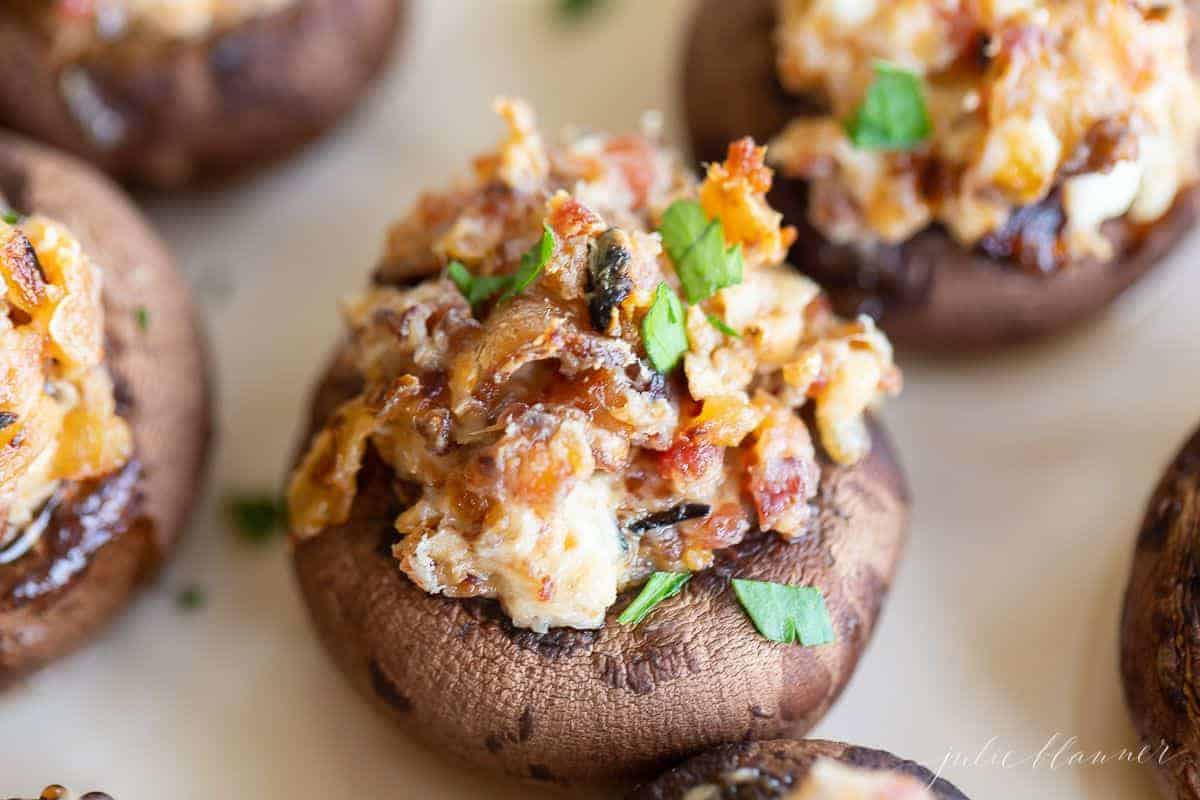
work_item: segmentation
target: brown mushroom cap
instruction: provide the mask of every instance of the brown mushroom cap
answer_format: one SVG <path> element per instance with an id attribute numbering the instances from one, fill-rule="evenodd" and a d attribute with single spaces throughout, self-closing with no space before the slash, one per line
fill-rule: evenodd
<path id="1" fill-rule="evenodd" d="M 49 530 L 36 548 L 9 565 L 0 565 L 0 687 L 81 644 L 126 604 L 132 592 L 168 553 L 189 518 L 201 477 L 211 426 L 207 356 L 187 285 L 161 242 L 115 185 L 77 161 L 7 135 L 0 135 L 0 196 L 19 211 L 42 214 L 64 223 L 81 241 L 86 252 L 102 268 L 107 341 L 106 362 L 114 378 L 119 410 L 134 430 L 135 458 L 113 476 L 76 487 L 58 507 Z M 139 309 L 145 309 L 146 329 L 138 323 Z M 83 568 L 72 572 L 67 563 Z"/>
<path id="2" fill-rule="evenodd" d="M 352 108 L 387 61 L 397 38 L 407 0 L 298 0 L 296 5 L 194 42 L 174 42 L 147 53 L 124 53 L 122 43 L 67 68 L 53 62 L 48 42 L 13 10 L 0 11 L 0 123 L 79 155 L 121 179 L 167 187 L 219 178 L 284 156 L 325 131 Z M 90 82 L 106 107 L 117 113 L 128 128 L 117 147 L 105 147 L 88 134 L 64 97 L 64 77 L 68 70 Z"/>
<path id="3" fill-rule="evenodd" d="M 909 775 L 928 785 L 937 800 L 967 800 L 966 796 L 951 784 L 917 763 L 901 759 L 889 753 L 838 742 L 815 740 L 782 740 L 745 742 L 723 746 L 691 759 L 631 793 L 627 800 L 682 800 L 690 789 L 706 785 L 716 786 L 721 793 L 719 797 L 740 800 L 773 800 L 784 797 L 792 790 L 799 787 L 815 763 L 821 759 L 832 759 L 851 767 L 865 770 L 894 772 Z"/>
<path id="4" fill-rule="evenodd" d="M 1200 461 L 1200 433 L 1195 434 L 1183 448 L 1164 476 L 1151 500 L 1137 543 L 1121 624 L 1121 669 L 1127 703 L 1164 796 L 1176 798 L 1200 799 L 1200 708 L 1194 700 L 1200 687 L 1196 677 L 1200 670 Z"/>
<path id="5" fill-rule="evenodd" d="M 873 451 L 858 467 L 840 469 L 822 456 L 819 527 L 794 545 L 773 534 L 758 534 L 731 552 L 719 554 L 716 567 L 696 575 L 682 593 L 637 627 L 619 626 L 614 620 L 635 592 L 623 594 L 600 631 L 557 629 L 543 635 L 514 628 L 494 601 L 451 599 L 423 592 L 402 573 L 390 550 L 399 507 L 390 470 L 377 458 L 367 460 L 350 520 L 298 545 L 294 555 L 299 583 L 326 648 L 360 691 L 422 741 L 448 758 L 537 780 L 566 782 L 631 780 L 644 777 L 678 759 L 731 740 L 801 735 L 818 721 L 843 689 L 870 637 L 903 548 L 909 506 L 907 485 L 881 426 L 872 421 Z M 838 640 L 818 649 L 770 643 L 757 633 L 731 593 L 731 575 L 822 588 Z M 317 430 L 337 405 L 358 390 L 358 378 L 344 355 L 327 375 L 315 397 L 310 430 Z"/>
<path id="6" fill-rule="evenodd" d="M 820 759 L 832 759 L 852 767 L 868 770 L 897 772 L 909 775 L 929 785 L 936 800 L 967 800 L 966 796 L 948 782 L 935 776 L 931 771 L 914 762 L 901 759 L 889 753 L 842 743 L 817 740 L 776 740 L 728 745 L 700 755 L 671 770 L 654 781 L 633 791 L 627 800 L 682 800 L 690 789 L 704 785 L 716 785 L 721 791 L 719 797 L 731 800 L 774 800 L 786 796 L 789 791 L 800 786 L 816 761 Z M 735 783 L 729 780 L 732 773 L 746 770 L 752 771 L 755 779 L 747 780 L 743 771 Z"/>
<path id="7" fill-rule="evenodd" d="M 800 233 L 791 254 L 793 263 L 824 286 L 840 314 L 871 313 L 897 344 L 929 351 L 967 351 L 1012 344 L 1061 330 L 1096 314 L 1160 261 L 1191 227 L 1200 211 L 1200 190 L 1192 189 L 1179 197 L 1171 211 L 1147 230 L 1136 231 L 1119 219 L 1105 226 L 1119 253 L 1112 262 L 1081 261 L 1050 275 L 1036 275 L 973 250 L 966 250 L 938 227 L 925 231 L 901 247 L 885 249 L 882 255 L 868 260 L 849 248 L 828 243 L 807 221 L 807 190 L 805 182 L 778 178 L 770 201 Z M 719 160 L 727 143 L 746 135 L 768 142 L 793 118 L 812 108 L 786 92 L 777 79 L 773 33 L 776 25 L 775 0 L 703 0 L 696 12 L 685 61 L 684 100 L 694 156 L 705 161 Z"/>

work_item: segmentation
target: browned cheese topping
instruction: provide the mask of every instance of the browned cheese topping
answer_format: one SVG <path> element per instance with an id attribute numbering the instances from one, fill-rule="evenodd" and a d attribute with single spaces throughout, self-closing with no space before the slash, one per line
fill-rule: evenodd
<path id="1" fill-rule="evenodd" d="M 63 226 L 36 216 L 15 225 L 0 221 L 0 275 L 3 279 L 3 312 L 0 316 L 0 552 L 20 537 L 36 513 L 62 483 L 104 476 L 126 463 L 133 449 L 130 427 L 116 414 L 112 381 L 104 366 L 104 318 L 101 300 L 101 272 Z"/>
<path id="2" fill-rule="evenodd" d="M 830 115 L 797 119 L 772 146 L 773 161 L 784 174 L 811 182 L 810 220 L 828 239 L 865 248 L 901 243 L 935 223 L 963 244 L 1011 256 L 1028 269 L 1045 272 L 1084 258 L 1108 260 L 1117 254 L 1103 226 L 1114 219 L 1142 228 L 1167 215 L 1178 195 L 1196 182 L 1200 141 L 1200 85 L 1188 54 L 1195 20 L 1183 0 L 780 0 L 781 19 L 777 33 L 779 73 L 787 89 L 825 99 Z M 887 146 L 858 124 L 878 120 L 878 112 L 906 113 L 910 99 L 902 78 L 879 78 L 880 67 L 912 75 L 930 127 L 919 139 Z"/>
<path id="3" fill-rule="evenodd" d="M 859 461 L 871 446 L 863 412 L 882 395 L 900 388 L 889 344 L 868 319 L 845 321 L 833 315 L 817 286 L 782 263 L 793 234 L 764 200 L 772 179 L 761 148 L 743 140 L 697 185 L 673 154 L 645 135 L 578 134 L 556 148 L 544 145 L 526 105 L 506 100 L 497 105 L 510 130 L 499 150 L 475 160 L 474 174 L 447 191 L 426 194 L 390 234 L 381 283 L 344 303 L 352 356 L 366 386 L 320 430 L 292 479 L 289 499 L 293 531 L 302 540 L 346 520 L 356 492 L 356 477 L 369 446 L 394 470 L 409 503 L 396 522 L 398 567 L 428 593 L 498 598 L 516 625 L 542 630 L 552 626 L 599 627 L 620 591 L 655 570 L 695 571 L 711 565 L 714 551 L 736 545 L 752 529 L 771 530 L 790 540 L 810 532 L 819 477 L 818 446 L 843 465 Z M 658 231 L 669 208 L 689 207 L 718 244 L 708 252 L 745 262 L 738 281 L 689 304 L 679 302 L 680 273 Z M 664 366 L 661 342 L 679 336 L 678 363 Z M 541 264 L 526 286 L 511 277 Z M 811 408 L 812 427 L 796 412 Z"/>

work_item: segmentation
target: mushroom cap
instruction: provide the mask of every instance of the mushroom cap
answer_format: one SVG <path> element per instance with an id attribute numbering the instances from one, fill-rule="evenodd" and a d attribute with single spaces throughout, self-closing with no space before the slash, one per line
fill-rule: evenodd
<path id="1" fill-rule="evenodd" d="M 167 555 L 185 527 L 197 495 L 208 450 L 211 422 L 208 356 L 189 289 L 165 247 L 131 203 L 111 182 L 80 162 L 4 133 L 0 138 L 0 196 L 17 211 L 42 214 L 66 225 L 102 270 L 106 333 L 106 364 L 113 375 L 119 412 L 131 425 L 136 450 L 130 464 L 111 476 L 75 487 L 55 513 L 43 545 L 0 569 L 0 687 L 83 643 L 128 602 L 132 593 Z M 138 325 L 139 309 L 144 309 L 148 325 Z M 67 563 L 87 565 L 81 569 L 64 569 Z"/>
<path id="2" fill-rule="evenodd" d="M 66 66 L 55 61 L 48 41 L 11 10 L 0 12 L 0 123 L 73 153 L 124 180 L 166 187 L 222 178 L 287 155 L 331 127 L 355 106 L 389 59 L 406 15 L 408 0 L 297 0 L 296 4 L 195 41 L 175 41 L 147 52 L 124 53 L 121 43 Z M 120 136 L 115 144 L 99 141 L 80 120 L 85 104 L 74 110 L 65 89 L 82 81 L 119 122 Z"/>
<path id="3" fill-rule="evenodd" d="M 790 545 L 774 534 L 756 534 L 732 551 L 719 552 L 715 567 L 695 575 L 684 591 L 635 628 L 617 625 L 616 617 L 636 592 L 624 593 L 600 630 L 553 629 L 544 635 L 513 627 L 495 601 L 450 599 L 425 593 L 402 573 L 391 552 L 399 506 L 390 471 L 378 457 L 367 459 L 349 520 L 295 546 L 294 561 L 300 586 L 325 647 L 359 691 L 431 748 L 456 761 L 546 782 L 616 782 L 643 778 L 680 759 L 725 741 L 802 735 L 822 717 L 844 687 L 869 640 L 905 542 L 909 501 L 904 477 L 883 429 L 872 419 L 873 448 L 869 457 L 853 468 L 838 467 L 823 456 L 817 530 Z M 757 633 L 731 591 L 731 576 L 821 587 L 838 640 L 817 649 L 771 643 Z M 358 378 L 344 353 L 328 372 L 315 397 L 309 434 L 358 388 Z"/>
<path id="4" fill-rule="evenodd" d="M 815 740 L 775 740 L 730 744 L 697 756 L 631 793 L 627 800 L 682 800 L 690 789 L 704 785 L 713 785 L 724 791 L 719 797 L 741 800 L 773 800 L 786 796 L 789 791 L 800 786 L 816 761 L 820 759 L 832 759 L 851 767 L 867 770 L 896 772 L 912 776 L 929 786 L 936 800 L 968 800 L 957 788 L 919 764 L 899 758 L 889 753 L 838 742 Z M 754 779 L 730 782 L 727 776 L 745 770 L 753 771 Z"/>
<path id="5" fill-rule="evenodd" d="M 1097 314 L 1164 258 L 1193 225 L 1200 210 L 1200 188 L 1181 193 L 1169 213 L 1146 230 L 1116 219 L 1104 228 L 1118 247 L 1114 261 L 1082 260 L 1052 274 L 1038 276 L 960 245 L 940 228 L 930 228 L 899 247 L 885 248 L 869 259 L 852 248 L 829 243 L 807 220 L 807 183 L 778 176 L 769 200 L 800 233 L 791 253 L 792 263 L 823 285 L 839 313 L 850 316 L 870 312 L 898 346 L 936 352 L 967 352 L 1013 344 L 1060 331 Z M 684 66 L 683 97 L 694 156 L 703 161 L 719 160 L 727 142 L 750 134 L 760 141 L 771 141 L 794 117 L 815 111 L 812 100 L 789 95 L 776 77 L 774 34 L 776 21 L 775 0 L 702 0 L 694 17 Z"/>
<path id="6" fill-rule="evenodd" d="M 1200 799 L 1200 710 L 1192 699 L 1200 687 L 1195 677 L 1200 671 L 1200 535 L 1200 431 L 1189 440 L 1162 478 L 1151 500 L 1138 538 L 1121 621 L 1121 671 L 1127 703 L 1145 749 L 1145 756 L 1165 797 Z"/>

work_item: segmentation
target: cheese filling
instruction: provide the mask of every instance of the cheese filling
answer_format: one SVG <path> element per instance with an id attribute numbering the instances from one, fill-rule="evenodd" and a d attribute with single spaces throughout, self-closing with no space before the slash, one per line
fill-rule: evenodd
<path id="1" fill-rule="evenodd" d="M 395 473 L 406 508 L 395 521 L 397 567 L 426 592 L 497 599 L 517 627 L 600 628 L 619 593 L 656 570 L 699 571 L 755 528 L 795 540 L 811 529 L 820 474 L 818 446 L 838 463 L 853 464 L 867 455 L 871 444 L 864 417 L 868 407 L 900 386 L 888 341 L 869 320 L 847 321 L 835 317 L 816 286 L 782 262 L 793 233 L 764 201 L 771 180 L 762 149 L 743 141 L 698 186 L 674 156 L 647 137 L 585 134 L 548 148 L 523 104 L 503 101 L 498 108 L 511 130 L 501 149 L 476 160 L 476 175 L 447 191 L 426 195 L 392 233 L 378 285 L 345 303 L 351 355 L 366 388 L 342 406 L 315 438 L 292 479 L 289 500 L 293 532 L 303 540 L 347 519 L 358 487 L 358 471 L 373 453 Z M 741 248 L 742 280 L 688 306 L 675 323 L 686 350 L 670 369 L 657 370 L 643 335 L 653 302 L 679 280 L 659 230 L 665 213 L 680 200 L 722 226 L 726 248 Z M 527 287 L 503 293 L 545 241 L 547 227 L 553 235 L 552 250 Z M 502 283 L 468 301 L 475 288 L 438 275 Z M 813 406 L 813 431 L 796 411 Z"/>
<path id="2" fill-rule="evenodd" d="M 19 540 L 25 548 L 34 542 L 23 534 L 41 508 L 62 483 L 103 476 L 122 466 L 131 455 L 132 439 L 129 427 L 116 413 L 111 379 L 103 364 L 103 309 L 101 303 L 101 274 L 69 232 L 55 222 L 35 217 L 15 225 L 0 221 L 0 275 L 3 290 L 0 319 L 0 564 L 20 556 L 8 547 Z"/>
<path id="3" fill-rule="evenodd" d="M 67 23 L 85 23 L 91 25 L 100 37 L 107 40 L 117 40 L 139 27 L 159 35 L 179 39 L 198 39 L 220 30 L 224 30 L 257 17 L 269 15 L 294 4 L 298 0 L 57 0 L 55 11 L 58 18 Z"/>
<path id="4" fill-rule="evenodd" d="M 785 174 L 811 182 L 810 220 L 829 240 L 858 246 L 895 245 L 937 222 L 965 246 L 997 247 L 993 239 L 1048 234 L 1022 229 L 1018 210 L 1043 204 L 1060 207 L 1063 219 L 1031 267 L 1044 270 L 1084 258 L 1107 260 L 1117 255 L 1102 226 L 1115 218 L 1140 226 L 1164 217 L 1179 194 L 1196 182 L 1200 141 L 1200 84 L 1190 58 L 1194 18 L 1181 0 L 781 0 L 777 35 L 779 75 L 789 90 L 825 98 L 830 116 L 795 119 L 772 146 L 773 160 Z M 894 152 L 863 149 L 853 145 L 846 126 L 866 96 L 880 61 L 890 62 L 919 76 L 933 132 L 923 143 Z"/>

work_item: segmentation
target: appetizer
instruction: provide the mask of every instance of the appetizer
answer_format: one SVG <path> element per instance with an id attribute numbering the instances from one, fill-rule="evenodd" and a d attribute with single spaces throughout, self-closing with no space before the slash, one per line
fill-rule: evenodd
<path id="1" fill-rule="evenodd" d="M 952 785 L 916 763 L 900 759 L 888 753 L 841 743 L 815 740 L 779 740 L 727 745 L 694 758 L 630 794 L 627 800 L 966 800 L 966 796 Z"/>
<path id="2" fill-rule="evenodd" d="M 329 128 L 355 105 L 391 54 L 405 0 L 9 0 L 0 11 L 0 123 L 74 153 L 122 179 L 166 187 L 222 177 L 283 156 Z"/>
<path id="3" fill-rule="evenodd" d="M 127 200 L 106 180 L 74 160 L 6 135 L 0 137 L 0 192 L 6 209 L 0 217 L 0 267 L 4 314 L 0 321 L 0 618 L 0 685 L 5 685 L 82 643 L 127 603 L 132 593 L 164 558 L 186 522 L 197 491 L 210 428 L 206 358 L 187 287 L 163 246 Z"/>
<path id="4" fill-rule="evenodd" d="M 62 785 L 54 784 L 45 788 L 36 800 L 70 800 L 74 795 Z M 103 792 L 92 791 L 79 796 L 79 800 L 114 800 L 111 796 Z"/>
<path id="5" fill-rule="evenodd" d="M 634 778 L 715 742 L 805 732 L 840 693 L 870 636 L 904 541 L 908 504 L 903 474 L 869 406 L 900 386 L 889 343 L 869 319 L 841 320 L 832 313 L 816 285 L 782 263 L 793 234 L 764 200 L 772 179 L 761 148 L 741 140 L 698 186 L 677 158 L 648 135 L 579 134 L 554 147 L 544 143 L 525 104 L 500 101 L 509 136 L 497 151 L 475 159 L 474 174 L 444 191 L 426 194 L 392 231 L 373 285 L 343 306 L 350 336 L 317 391 L 308 442 L 290 483 L 289 506 L 299 581 L 325 645 L 358 688 L 439 751 L 462 761 L 549 782 Z"/>
<path id="6" fill-rule="evenodd" d="M 840 313 L 870 313 L 899 344 L 942 351 L 988 348 L 1050 333 L 1095 314 L 1168 254 L 1196 218 L 1200 112 L 1195 48 L 1195 3 L 1181 0 L 1030 0 L 1021 2 L 788 0 L 704 1 L 695 19 L 686 67 L 685 96 L 696 155 L 715 161 L 726 141 L 746 134 L 771 139 L 772 164 L 784 175 L 771 199 L 800 231 L 793 252 L 796 266 L 826 286 Z"/>
<path id="7" fill-rule="evenodd" d="M 1200 761 L 1200 712 L 1192 701 L 1199 687 L 1194 666 L 1200 655 L 1200 629 L 1196 626 L 1200 597 L 1200 544 L 1196 536 L 1198 501 L 1200 497 L 1200 432 L 1186 444 L 1160 482 L 1152 498 L 1137 543 L 1121 621 L 1121 668 L 1125 697 L 1145 749 L 1143 761 L 1151 766 L 1164 797 L 1194 800 L 1200 797 L 1200 783 L 1197 778 Z"/>

